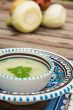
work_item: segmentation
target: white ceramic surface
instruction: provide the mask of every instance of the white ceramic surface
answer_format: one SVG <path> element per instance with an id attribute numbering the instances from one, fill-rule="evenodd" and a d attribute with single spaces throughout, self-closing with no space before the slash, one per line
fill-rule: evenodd
<path id="1" fill-rule="evenodd" d="M 20 58 L 24 57 L 31 58 L 32 56 L 32 59 L 35 58 L 40 60 L 46 63 L 46 61 L 48 66 L 49 70 L 48 68 L 48 73 L 44 73 L 41 75 L 34 77 L 22 78 L 24 79 L 20 78 L 9 76 L 5 74 L 0 74 L 0 87 L 3 91 L 4 90 L 11 92 L 24 93 L 28 93 L 40 91 L 42 89 L 47 85 L 48 81 L 51 77 L 54 69 L 54 64 L 51 59 L 50 59 L 48 55 L 44 55 L 46 54 L 40 52 L 40 50 L 36 51 L 35 49 L 24 48 L 20 48 L 16 49 L 17 48 L 12 49 L 13 48 L 9 49 L 1 49 L 0 52 L 0 56 L 1 54 L 0 59 L 1 60 L 9 58 L 14 57 L 18 58 L 16 57 L 22 57 Z"/>
<path id="2" fill-rule="evenodd" d="M 71 91 L 73 88 L 73 64 L 70 62 L 72 61 L 70 61 L 64 57 L 52 52 L 42 50 L 36 49 L 34 49 L 38 52 L 39 50 L 43 55 L 43 52 L 46 56 L 47 55 L 53 60 L 55 68 L 54 73 L 55 74 L 57 75 L 57 80 L 62 81 L 58 83 L 55 83 L 50 80 L 50 82 L 48 82 L 48 85 L 42 90 L 41 91 L 28 94 L 22 93 L 19 94 L 15 92 L 16 93 L 12 92 L 8 92 L 1 89 L 0 92 L 0 100 L 6 101 L 10 103 L 22 105 L 34 103 L 40 101 L 42 101 L 55 98 L 59 96 L 63 96 L 62 95 L 67 93 Z M 49 83 L 52 84 L 50 83 L 54 84 L 50 86 L 52 87 L 49 87 Z M 58 85 L 53 85 L 56 84 Z M 63 77 L 63 81 L 62 79 Z"/>

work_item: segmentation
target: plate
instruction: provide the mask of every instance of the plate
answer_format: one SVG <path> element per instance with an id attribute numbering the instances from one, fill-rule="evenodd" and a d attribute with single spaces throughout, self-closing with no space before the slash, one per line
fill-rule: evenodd
<path id="1" fill-rule="evenodd" d="M 72 94 L 66 93 L 68 94 L 65 94 L 59 97 L 52 99 L 54 100 L 49 100 L 47 101 L 47 105 L 46 105 L 44 110 L 68 110 L 64 108 L 68 107 L 67 106 L 69 101 L 69 99 L 71 95 Z"/>
<path id="2" fill-rule="evenodd" d="M 0 99 L 4 101 L 6 101 L 10 103 L 17 104 L 29 104 L 34 103 L 38 101 L 42 101 L 55 98 L 62 95 L 67 93 L 70 92 L 70 91 L 73 87 L 73 64 L 67 59 L 57 54 L 51 52 L 38 49 L 36 49 L 34 50 L 40 53 L 38 54 L 43 54 L 43 52 L 46 56 L 46 54 L 50 56 L 49 57 L 53 60 L 55 67 L 53 75 L 48 83 L 48 85 L 42 90 L 38 92 L 32 93 L 26 93 L 28 94 L 20 93 L 21 94 L 14 92 L 8 92 L 4 90 L 1 90 L 0 88 Z M 33 51 L 32 47 L 27 49 L 31 49 L 31 51 Z M 21 47 L 20 51 L 22 49 Z"/>

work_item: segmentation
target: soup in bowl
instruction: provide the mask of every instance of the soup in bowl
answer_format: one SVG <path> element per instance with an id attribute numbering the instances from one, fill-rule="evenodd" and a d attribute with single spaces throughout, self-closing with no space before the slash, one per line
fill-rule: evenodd
<path id="1" fill-rule="evenodd" d="M 41 51 L 36 49 L 26 48 L 12 48 L 14 49 L 10 48 L 12 49 L 1 49 L 0 52 L 1 53 L 0 56 L 0 88 L 7 91 L 12 92 L 24 93 L 35 92 L 39 91 L 45 87 L 50 79 L 52 75 L 54 69 L 54 65 L 53 61 L 49 58 L 49 56 L 43 53 L 41 53 Z"/>

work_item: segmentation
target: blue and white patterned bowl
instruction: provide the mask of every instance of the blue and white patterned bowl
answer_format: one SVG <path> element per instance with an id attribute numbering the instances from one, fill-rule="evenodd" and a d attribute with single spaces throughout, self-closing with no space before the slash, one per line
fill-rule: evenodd
<path id="1" fill-rule="evenodd" d="M 55 68 L 54 70 L 53 77 L 51 77 L 50 81 L 48 83 L 45 88 L 42 88 L 44 89 L 38 92 L 30 93 L 24 93 L 8 92 L 6 91 L 1 89 L 0 92 L 0 100 L 6 101 L 10 103 L 17 104 L 21 104 L 19 105 L 25 104 L 29 104 L 34 103 L 38 101 L 42 101 L 55 98 L 63 95 L 64 94 L 69 93 L 70 91 L 73 87 L 73 64 L 67 59 L 66 58 L 52 52 L 42 50 L 36 49 L 34 49 L 38 52 L 39 51 L 43 54 L 47 55 L 53 60 L 54 64 L 54 68 Z M 5 49 L 4 52 L 5 54 Z M 32 48 L 31 50 L 33 50 Z M 1 53 L 2 55 L 2 52 Z"/>
<path id="2" fill-rule="evenodd" d="M 54 65 L 53 61 L 49 58 L 49 56 L 44 54 L 43 52 L 42 54 L 40 50 L 36 51 L 36 49 L 24 48 L 12 48 L 10 49 L 1 49 L 0 52 L 0 60 L 3 60 L 9 58 L 19 58 L 17 57 L 22 58 L 27 58 L 36 59 L 41 62 L 46 64 L 49 69 L 48 68 L 48 73 L 44 73 L 41 75 L 34 77 L 23 78 L 19 78 L 11 76 L 1 73 L 0 74 L 0 88 L 7 91 L 11 92 L 24 93 L 36 92 L 41 90 L 42 89 L 48 84 L 48 79 L 49 81 L 51 77 L 54 70 Z"/>

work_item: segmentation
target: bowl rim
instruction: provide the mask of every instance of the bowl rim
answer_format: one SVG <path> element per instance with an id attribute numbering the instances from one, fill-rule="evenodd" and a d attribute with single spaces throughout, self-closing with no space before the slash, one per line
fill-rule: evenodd
<path id="1" fill-rule="evenodd" d="M 67 92 L 71 93 L 70 92 L 73 88 L 73 80 L 71 80 L 68 84 L 61 88 L 57 90 L 55 90 L 51 92 L 51 91 L 46 93 L 44 90 L 44 93 L 40 93 L 39 91 L 39 93 L 35 95 L 34 93 L 33 95 L 25 94 L 26 95 L 22 94 L 22 95 L 14 93 L 14 94 L 7 93 L 9 94 L 6 93 L 8 92 L 3 92 L 1 93 L 0 91 L 1 98 L 0 96 L 0 100 L 6 101 L 9 102 L 13 102 L 14 104 L 18 102 L 20 104 L 24 103 L 25 104 L 30 104 L 31 102 L 34 103 L 40 101 L 42 101 L 55 98 L 63 95 L 64 94 L 69 93 Z M 72 69 L 73 70 L 73 63 L 71 61 L 64 57 L 60 55 L 53 52 L 48 51 L 40 49 L 42 52 L 45 51 L 45 54 L 50 54 L 55 55 L 59 58 L 65 59 L 64 60 L 68 63 L 69 63 Z M 73 72 L 72 70 L 72 74 Z M 73 78 L 73 75 L 72 76 Z"/>
<path id="2" fill-rule="evenodd" d="M 41 51 L 39 49 L 31 48 L 6 48 L 4 49 L 0 49 L 0 57 L 3 55 L 5 55 L 13 53 L 18 53 L 16 52 L 22 53 L 27 53 L 28 54 L 29 53 L 31 55 L 36 55 L 36 57 L 39 57 L 43 59 L 44 61 L 45 59 L 45 63 L 47 60 L 47 62 L 50 66 L 50 70 L 48 72 L 38 76 L 29 77 L 25 78 L 19 78 L 12 76 L 7 75 L 3 73 L 0 74 L 0 77 L 3 78 L 14 80 L 35 80 L 47 77 L 48 75 L 53 73 L 54 69 L 54 64 L 51 58 L 48 57 L 50 56 L 43 54 L 45 53 L 41 54 Z M 23 51 L 24 52 L 22 52 L 22 51 Z"/>

